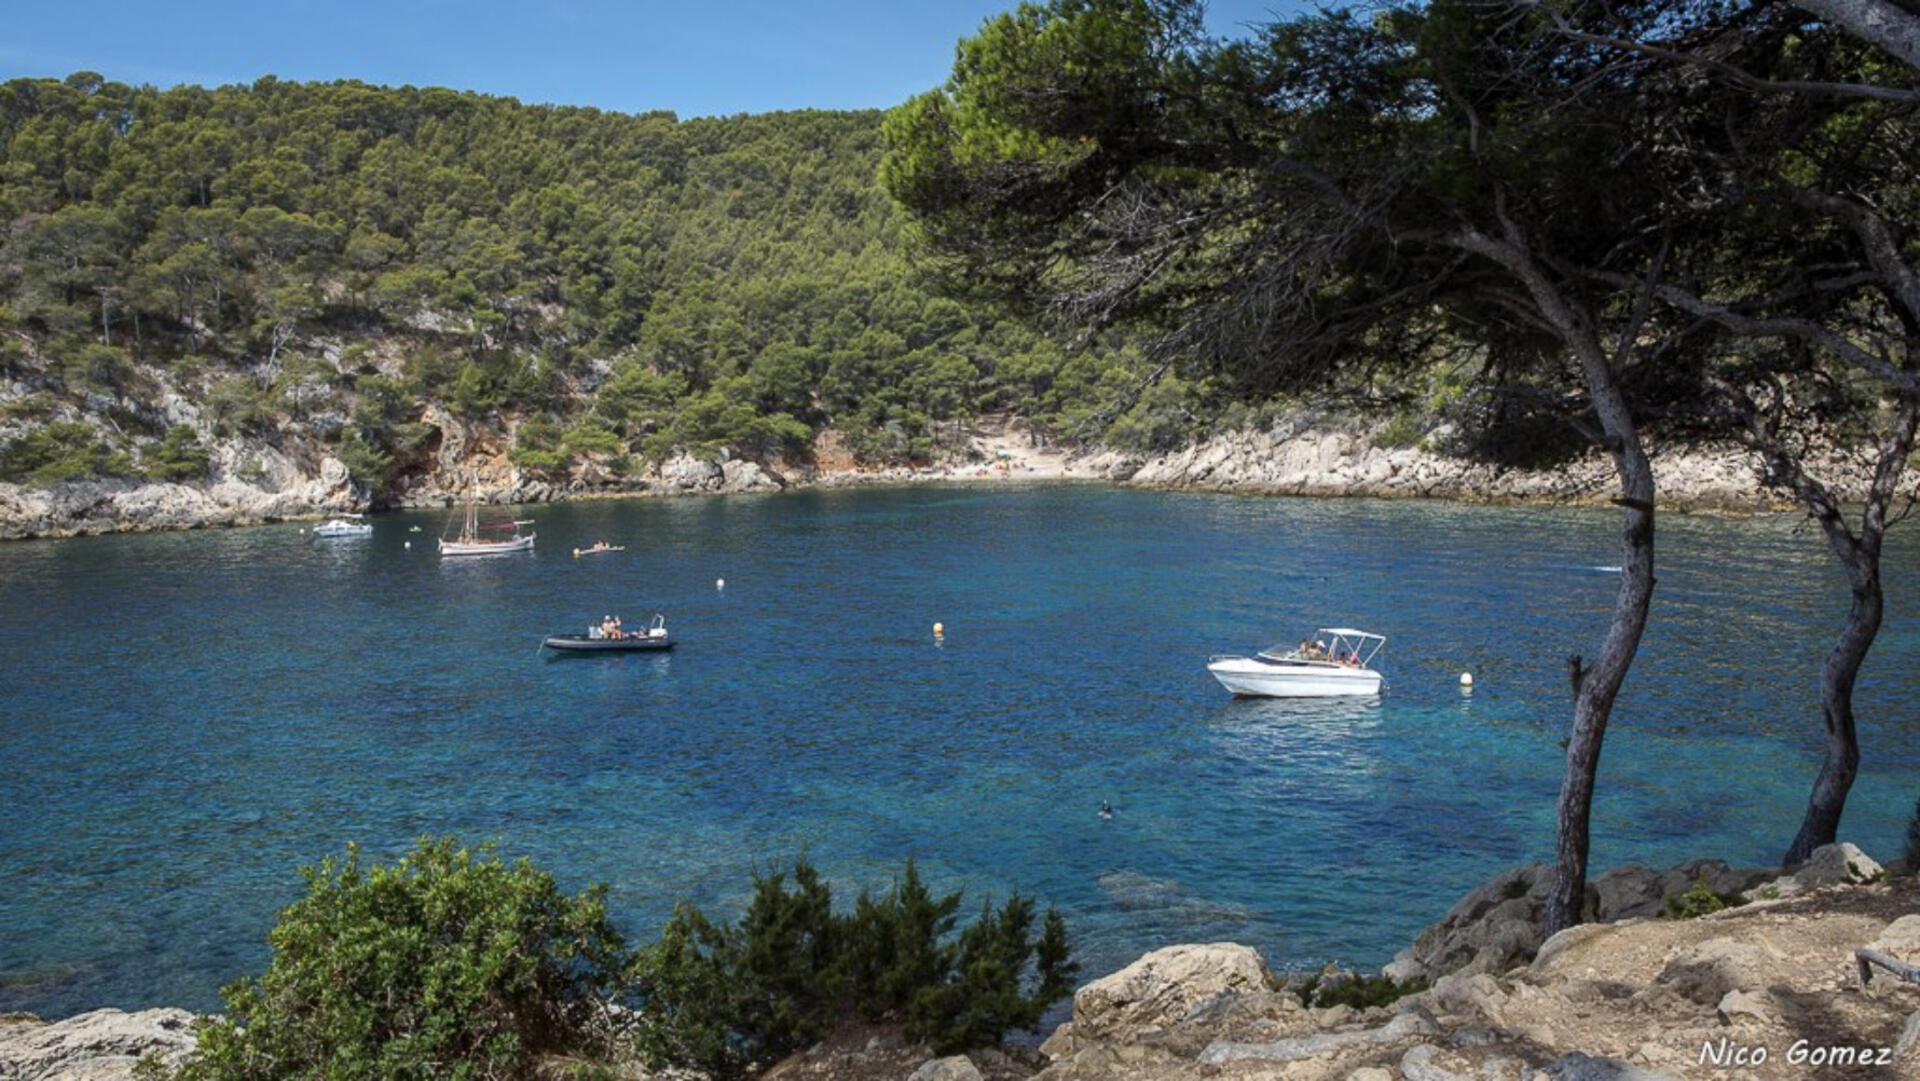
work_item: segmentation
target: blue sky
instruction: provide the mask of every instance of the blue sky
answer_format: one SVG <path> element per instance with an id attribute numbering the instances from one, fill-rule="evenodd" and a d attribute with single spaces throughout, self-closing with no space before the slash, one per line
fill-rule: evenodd
<path id="1" fill-rule="evenodd" d="M 267 73 L 292 82 L 355 79 L 382 85 L 442 86 L 518 98 L 521 102 L 584 105 L 622 112 L 668 109 L 687 117 L 806 108 L 847 109 L 890 106 L 945 80 L 956 42 L 1018 0 L 627 0 L 525 0 L 521 2 L 438 0 L 224 0 L 187 4 L 107 0 L 90 3 L 19 0 L 0 22 L 0 80 L 93 70 L 120 82 L 157 85 L 249 83 Z M 1244 27 L 1295 7 L 1297 0 L 1211 0 L 1208 29 L 1221 36 L 1242 36 Z"/>

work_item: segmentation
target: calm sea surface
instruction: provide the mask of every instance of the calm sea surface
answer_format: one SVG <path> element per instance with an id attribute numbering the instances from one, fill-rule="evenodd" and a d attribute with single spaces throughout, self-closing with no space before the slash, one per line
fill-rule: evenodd
<path id="1" fill-rule="evenodd" d="M 1469 888 L 1516 862 L 1549 857 L 1568 703 L 1564 658 L 1598 648 L 1616 587 L 1616 514 L 1399 502 L 1260 499 L 1045 486 L 992 490 L 940 487 L 538 507 L 535 554 L 444 562 L 431 550 L 443 514 L 380 515 L 368 540 L 315 540 L 296 526 L 0 544 L 0 1006 L 56 1017 L 100 1006 L 217 1008 L 220 984 L 264 969 L 275 912 L 302 892 L 297 870 L 358 841 L 372 858 L 394 858 L 423 833 L 490 841 L 553 872 L 570 891 L 605 882 L 620 925 L 650 940 L 679 897 L 734 916 L 754 873 L 810 857 L 848 900 L 861 887 L 883 888 L 910 853 L 937 886 L 998 899 L 1014 888 L 1063 909 L 1089 976 L 1165 943 L 1230 939 L 1258 945 L 1275 967 L 1383 963 Z M 1817 532 L 1791 516 L 1734 519 L 1664 516 L 1654 618 L 1606 742 L 1595 822 L 1595 868 L 1712 855 L 1740 864 L 1770 864 L 1791 839 L 1818 756 L 1817 671 L 1844 608 L 1844 584 Z M 1859 688 L 1865 763 L 1842 833 L 1882 859 L 1898 854 L 1920 767 L 1920 544 L 1908 526 L 1888 552 L 1892 614 Z M 1205 661 L 1343 623 L 1388 634 L 1380 699 L 1306 703 L 1232 699 L 1204 673 Z M 674 654 L 548 659 L 538 639 L 617 612 L 632 626 L 659 610 L 682 643 Z M 575 559 L 569 551 L 604 537 L 627 551 Z"/>

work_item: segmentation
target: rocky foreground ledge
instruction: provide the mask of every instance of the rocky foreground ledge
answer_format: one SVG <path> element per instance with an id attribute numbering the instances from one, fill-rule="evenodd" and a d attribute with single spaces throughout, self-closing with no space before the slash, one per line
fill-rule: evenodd
<path id="1" fill-rule="evenodd" d="M 1662 872 L 1636 867 L 1608 872 L 1589 888 L 1589 922 L 1541 943 L 1538 929 L 1550 872 L 1540 863 L 1505 872 L 1465 898 L 1396 959 L 1388 972 L 1432 982 L 1429 989 L 1380 1008 L 1310 1008 L 1248 947 L 1228 943 L 1166 947 L 1078 990 L 1069 1020 L 1031 1057 L 995 1051 L 938 1059 L 885 1033 L 853 1031 L 771 1069 L 765 1081 L 1605 1081 L 1720 1078 L 1792 1081 L 1813 1078 L 1920 1078 L 1920 988 L 1877 969 L 1864 981 L 1856 950 L 1920 965 L 1920 883 L 1906 870 L 1888 871 L 1850 845 L 1834 845 L 1791 875 L 1699 859 Z M 51 1024 L 20 1015 L 0 1018 L 0 1080 L 120 1081 L 143 1052 L 176 1062 L 193 1047 L 189 1014 L 169 1009 L 129 1014 L 107 1009 Z M 1671 902 L 1691 892 L 1753 897 L 1748 903 L 1688 920 L 1663 917 Z"/>

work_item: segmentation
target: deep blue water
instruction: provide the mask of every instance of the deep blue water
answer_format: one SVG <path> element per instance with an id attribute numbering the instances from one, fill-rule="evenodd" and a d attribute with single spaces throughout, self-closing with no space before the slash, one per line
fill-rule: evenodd
<path id="1" fill-rule="evenodd" d="M 397 857 L 422 833 L 490 841 L 555 873 L 569 891 L 605 882 L 619 923 L 649 940 L 680 897 L 733 916 L 754 873 L 809 856 L 844 895 L 885 885 L 911 853 L 936 886 L 999 899 L 1014 888 L 1063 909 L 1089 976 L 1167 942 L 1233 939 L 1258 945 L 1275 967 L 1383 963 L 1470 887 L 1515 862 L 1549 857 L 1568 706 L 1565 656 L 1598 648 L 1616 585 L 1618 519 L 1612 512 L 1148 493 L 1089 486 L 846 491 L 535 507 L 541 546 L 531 555 L 442 562 L 430 548 L 442 514 L 379 515 L 371 539 L 317 541 L 295 526 L 6 544 L 0 554 L 0 1007 L 60 1016 L 104 1005 L 217 1008 L 220 984 L 263 969 L 274 912 L 300 895 L 299 869 L 358 842 L 373 858 Z M 1614 716 L 1596 802 L 1594 867 L 1708 856 L 1770 864 L 1791 838 L 1818 758 L 1817 671 L 1844 607 L 1844 584 L 1817 532 L 1795 517 L 1666 516 L 1653 624 Z M 1865 763 L 1842 833 L 1882 859 L 1896 854 L 1915 791 L 1918 548 L 1908 528 L 1887 555 L 1891 615 L 1859 688 Z M 1242 652 L 1337 623 L 1385 632 L 1388 692 L 1377 700 L 1307 703 L 1230 699 L 1202 669 L 1209 653 Z M 614 612 L 635 625 L 658 609 L 683 643 L 673 654 L 547 659 L 537 641 Z M 569 550 L 604 537 L 629 550 L 577 560 Z"/>

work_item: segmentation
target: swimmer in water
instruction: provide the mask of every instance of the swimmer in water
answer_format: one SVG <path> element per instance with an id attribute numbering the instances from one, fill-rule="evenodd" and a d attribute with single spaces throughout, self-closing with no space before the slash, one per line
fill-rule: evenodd
<path id="1" fill-rule="evenodd" d="M 1103 800 L 1099 813 L 1103 819 L 1111 819 L 1113 816 L 1113 812 L 1109 802 Z"/>

